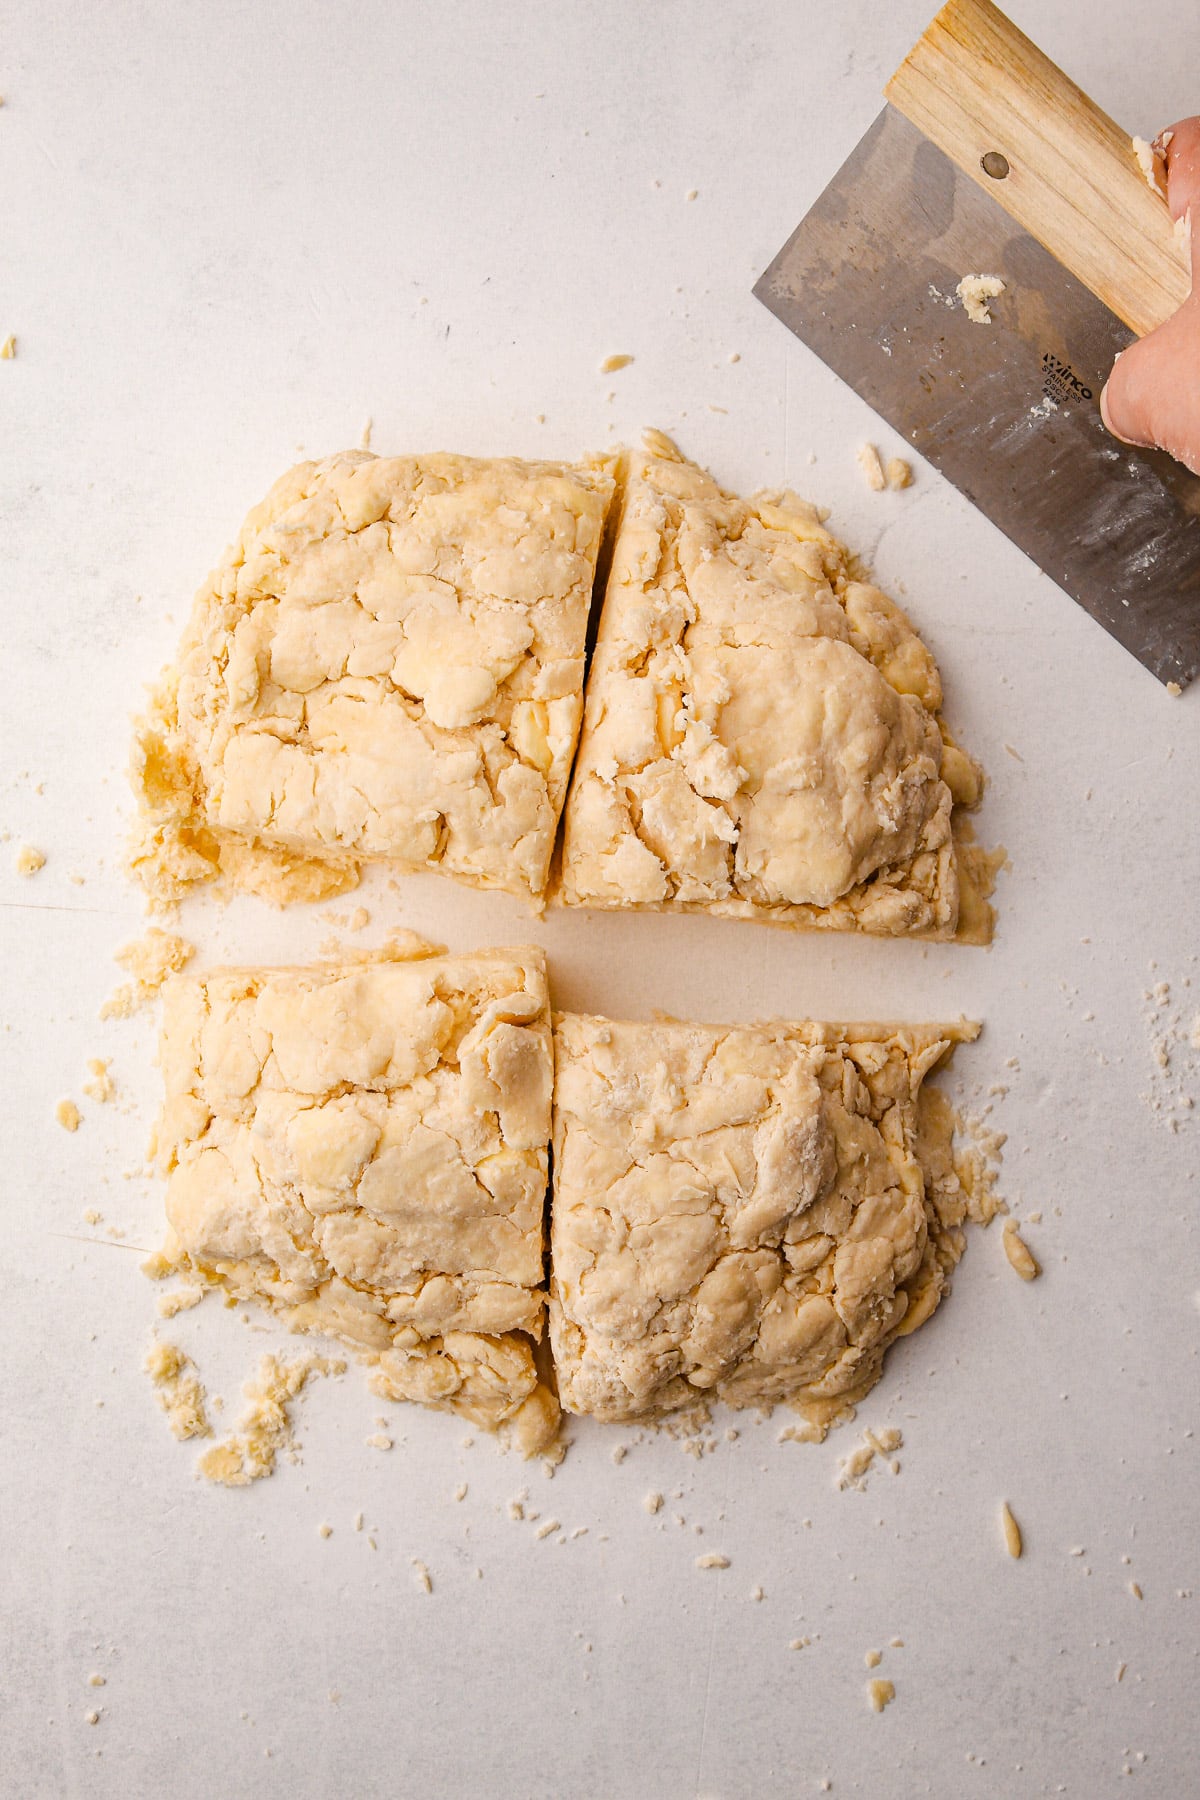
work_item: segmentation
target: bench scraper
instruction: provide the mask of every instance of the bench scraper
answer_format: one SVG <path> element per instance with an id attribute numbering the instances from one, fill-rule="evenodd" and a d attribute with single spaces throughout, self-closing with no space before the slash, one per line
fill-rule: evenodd
<path id="1" fill-rule="evenodd" d="M 1126 135 L 987 0 L 950 0 L 884 91 L 889 104 L 755 286 L 756 296 L 1157 678 L 1182 688 L 1200 671 L 1200 480 L 1164 455 L 1121 445 L 1102 425 L 1098 397 L 1116 354 L 1172 314 L 1190 291 L 1188 258 L 1162 198 L 1151 189 Z M 955 294 L 966 274 L 998 275 L 1006 291 L 990 303 L 992 325 L 971 322 Z"/>

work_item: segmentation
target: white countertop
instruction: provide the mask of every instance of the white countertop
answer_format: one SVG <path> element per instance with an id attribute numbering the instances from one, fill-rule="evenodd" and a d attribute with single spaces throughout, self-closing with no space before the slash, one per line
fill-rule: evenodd
<path id="1" fill-rule="evenodd" d="M 11 16 L 0 47 L 0 335 L 16 332 L 17 359 L 0 365 L 0 594 L 9 680 L 0 725 L 4 1204 L 0 1365 L 0 1692 L 5 1794 L 32 1796 L 757 1800 L 821 1791 L 870 1796 L 1192 1795 L 1197 1751 L 1198 1123 L 1171 1132 L 1143 1096 L 1200 1089 L 1200 1051 L 1156 1072 L 1146 989 L 1166 980 L 1183 1020 L 1200 1013 L 1200 686 L 1175 702 L 929 468 L 906 494 L 869 493 L 854 452 L 893 437 L 751 297 L 751 284 L 879 109 L 881 84 L 925 24 L 933 0 L 737 3 L 312 4 L 42 1 Z M 715 1453 L 695 1462 L 671 1439 L 583 1425 L 553 1482 L 445 1417 L 379 1404 L 357 1375 L 317 1384 L 298 1411 L 304 1458 L 248 1491 L 218 1491 L 193 1479 L 194 1451 L 170 1439 L 139 1365 L 156 1318 L 135 1249 L 158 1241 L 160 1192 L 136 1177 L 157 1098 L 153 1018 L 100 1024 L 114 947 L 141 930 L 140 904 L 120 873 L 129 711 L 172 648 L 194 588 L 248 509 L 292 460 L 356 444 L 370 415 L 375 449 L 570 454 L 662 427 L 734 489 L 790 483 L 815 498 L 909 608 L 942 662 L 950 721 L 991 772 L 981 834 L 1011 852 L 991 952 L 798 936 L 696 919 L 547 916 L 431 878 L 365 887 L 370 943 L 401 922 L 463 947 L 535 936 L 548 945 L 559 1003 L 630 1015 L 982 1017 L 985 1035 L 958 1055 L 955 1090 L 1008 1136 L 1002 1185 L 1046 1271 L 1033 1286 L 1015 1279 L 994 1230 L 978 1233 L 936 1320 L 898 1347 L 859 1421 L 817 1448 L 776 1442 L 780 1422 L 720 1416 Z M 1147 134 L 1195 106 L 1200 24 L 1193 0 L 1162 0 L 1134 41 L 1124 7 L 1014 0 L 1014 16 L 1128 128 Z M 306 958 L 330 931 L 321 915 L 199 901 L 182 920 L 205 960 Z M 229 1406 L 262 1348 L 279 1340 L 210 1301 L 170 1327 Z M 903 1429 L 902 1472 L 838 1493 L 832 1477 L 863 1425 Z M 882 1717 L 866 1708 L 864 1652 L 897 1638 L 878 1670 L 897 1690 Z M 81 1100 L 87 1057 L 112 1057 L 119 1107 Z M 524 1486 L 567 1543 L 510 1520 L 506 1503 Z M 1009 1562 L 997 1536 L 1002 1497 L 1022 1521 L 1028 1553 Z M 49 858 L 33 882 L 13 872 L 22 841 Z M 53 1121 L 64 1094 L 85 1111 L 73 1137 Z M 398 1441 L 389 1455 L 364 1446 L 380 1414 Z M 636 356 L 619 375 L 597 373 L 609 352 Z M 729 1557 L 725 1572 L 697 1572 L 703 1551 Z"/>

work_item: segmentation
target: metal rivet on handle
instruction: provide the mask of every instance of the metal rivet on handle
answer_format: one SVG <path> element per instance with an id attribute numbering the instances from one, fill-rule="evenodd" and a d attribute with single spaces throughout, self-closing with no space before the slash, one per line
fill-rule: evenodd
<path id="1" fill-rule="evenodd" d="M 982 156 L 981 165 L 986 174 L 993 179 L 1001 180 L 1007 177 L 1010 171 L 1010 166 L 1006 157 L 998 151 L 989 151 Z"/>

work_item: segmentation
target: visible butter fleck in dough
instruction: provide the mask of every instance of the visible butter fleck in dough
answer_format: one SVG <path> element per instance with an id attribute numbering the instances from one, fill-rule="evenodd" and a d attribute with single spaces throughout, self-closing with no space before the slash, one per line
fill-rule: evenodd
<path id="1" fill-rule="evenodd" d="M 978 1028 L 968 1024 L 926 1027 L 791 1025 L 733 1028 L 677 1023 L 626 1023 L 570 1014 L 556 1017 L 550 1329 L 562 1405 L 607 1420 L 656 1419 L 709 1397 L 739 1406 L 794 1405 L 815 1438 L 848 1415 L 879 1378 L 886 1348 L 934 1312 L 963 1249 L 962 1225 L 972 1203 L 954 1167 L 950 1108 L 936 1088 L 921 1092 L 923 1077 Z M 899 1433 L 875 1441 L 896 1446 Z"/>
<path id="2" fill-rule="evenodd" d="M 438 868 L 475 884 L 538 897 L 545 881 L 581 717 L 585 635 L 594 571 L 613 487 L 610 466 L 599 459 L 579 465 L 435 456 L 385 459 L 354 450 L 289 471 L 247 519 L 235 544 L 199 592 L 175 667 L 165 672 L 148 716 L 139 723 L 133 772 L 142 814 L 131 865 L 157 901 L 171 901 L 195 883 L 216 877 L 279 902 L 325 897 L 354 886 L 363 861 L 380 860 L 400 869 Z"/>
<path id="3" fill-rule="evenodd" d="M 352 1347 L 372 1368 L 372 1387 L 387 1398 L 450 1407 L 486 1428 L 507 1427 L 530 1454 L 554 1437 L 558 1407 L 535 1373 L 532 1349 L 543 1325 L 543 1215 L 551 1102 L 551 1042 L 543 952 L 529 949 L 279 970 L 227 969 L 176 978 L 166 990 L 160 1056 L 166 1095 L 156 1139 L 157 1165 L 167 1179 L 168 1262 L 244 1297 L 268 1303 L 296 1329 L 328 1333 Z"/>
<path id="4" fill-rule="evenodd" d="M 761 493 L 748 502 L 725 493 L 660 434 L 646 434 L 654 449 L 631 458 L 587 692 L 583 732 L 565 815 L 559 899 L 572 905 L 701 911 L 786 925 L 953 938 L 960 915 L 960 869 L 952 826 L 953 809 L 979 801 L 981 771 L 940 729 L 941 683 L 934 660 L 900 609 L 878 589 L 854 577 L 852 559 L 824 528 L 815 510 L 790 492 Z M 983 900 L 972 912 L 972 932 L 986 939 L 992 914 Z"/>

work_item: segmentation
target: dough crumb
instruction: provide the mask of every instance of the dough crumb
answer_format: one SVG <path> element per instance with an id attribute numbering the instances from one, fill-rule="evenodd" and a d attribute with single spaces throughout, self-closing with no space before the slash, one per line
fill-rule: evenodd
<path id="1" fill-rule="evenodd" d="M 364 450 L 370 450 L 373 431 L 373 417 L 367 416 L 361 429 L 359 447 Z"/>
<path id="2" fill-rule="evenodd" d="M 1159 1125 L 1174 1133 L 1195 1127 L 1200 1090 L 1200 1017 L 1188 1017 L 1188 1000 L 1178 994 L 1173 1000 L 1171 983 L 1159 980 L 1144 991 L 1144 1022 L 1152 1067 L 1150 1085 L 1140 1096 Z"/>
<path id="3" fill-rule="evenodd" d="M 93 1709 L 85 1714 L 85 1721 L 88 1725 L 93 1726 L 98 1725 L 100 1718 L 100 1711 Z"/>
<path id="4" fill-rule="evenodd" d="M 286 1362 L 272 1353 L 262 1357 L 257 1373 L 242 1388 L 248 1403 L 236 1431 L 204 1453 L 197 1471 L 205 1479 L 225 1486 L 244 1486 L 273 1473 L 278 1453 L 294 1450 L 294 1438 L 289 1404 L 301 1393 L 312 1376 L 342 1374 L 346 1362 L 310 1353 Z"/>
<path id="5" fill-rule="evenodd" d="M 879 1666 L 882 1660 L 882 1652 L 877 1649 L 868 1649 L 865 1653 L 864 1658 L 865 1666 L 869 1669 L 873 1669 Z"/>
<path id="6" fill-rule="evenodd" d="M 9 333 L 0 344 L 0 359 L 11 360 L 15 358 L 17 341 L 15 334 Z"/>
<path id="7" fill-rule="evenodd" d="M 323 1539 L 327 1539 L 331 1537 L 333 1533 L 333 1528 L 328 1522 L 323 1522 L 318 1525 L 318 1535 Z"/>
<path id="8" fill-rule="evenodd" d="M 695 1559 L 695 1567 L 699 1570 L 724 1569 L 730 1567 L 730 1559 L 722 1554 L 709 1552 Z"/>
<path id="9" fill-rule="evenodd" d="M 635 359 L 633 355 L 621 353 L 607 356 L 600 365 L 600 373 L 610 373 L 620 371 L 633 363 Z"/>
<path id="10" fill-rule="evenodd" d="M 420 1590 L 427 1594 L 432 1593 L 433 1589 L 432 1579 L 427 1565 L 419 1559 L 413 1558 L 411 1562 L 414 1572 L 415 1583 Z"/>
<path id="11" fill-rule="evenodd" d="M 1183 690 L 1180 684 L 1173 680 L 1166 683 L 1166 692 L 1172 697 L 1180 697 Z"/>
<path id="12" fill-rule="evenodd" d="M 861 1492 L 866 1486 L 866 1478 L 877 1456 L 889 1459 L 903 1444 L 902 1432 L 896 1428 L 888 1428 L 880 1432 L 864 1431 L 862 1441 L 846 1457 L 839 1459 L 835 1485 L 841 1491 L 851 1488 Z M 893 1464 L 892 1472 L 898 1472 L 899 1464 Z"/>
<path id="13" fill-rule="evenodd" d="M 658 1513 L 663 1505 L 663 1495 L 659 1492 L 649 1492 L 643 1500 L 643 1508 L 649 1514 L 653 1515 Z"/>
<path id="14" fill-rule="evenodd" d="M 81 1115 L 75 1102 L 69 1098 L 59 1100 L 55 1109 L 55 1117 L 58 1124 L 65 1130 L 72 1133 L 77 1131 L 81 1122 Z"/>
<path id="15" fill-rule="evenodd" d="M 885 469 L 888 487 L 894 490 L 905 489 L 911 485 L 913 477 L 912 465 L 905 459 L 898 457 L 893 457 L 888 459 Z"/>
<path id="16" fill-rule="evenodd" d="M 989 324 L 993 322 L 988 303 L 992 299 L 999 297 L 1006 291 L 1006 283 L 996 275 L 967 274 L 957 284 L 956 292 L 969 319 L 974 323 Z"/>
<path id="17" fill-rule="evenodd" d="M 1023 1551 L 1023 1537 L 1019 1526 L 1007 1501 L 1001 1504 L 1000 1515 L 1001 1531 L 1005 1549 L 1010 1557 L 1014 1559 L 1021 1558 Z"/>
<path id="18" fill-rule="evenodd" d="M 181 1312 L 192 1309 L 199 1304 L 204 1297 L 207 1290 L 203 1285 L 193 1285 L 179 1288 L 158 1296 L 156 1300 L 156 1311 L 161 1318 L 169 1319 Z"/>
<path id="19" fill-rule="evenodd" d="M 682 462 L 686 460 L 678 446 L 669 436 L 656 428 L 648 427 L 642 431 L 642 442 L 646 450 L 654 456 L 672 461 Z"/>
<path id="20" fill-rule="evenodd" d="M 1167 194 L 1165 179 L 1165 163 L 1151 142 L 1136 135 L 1131 138 L 1131 146 L 1141 172 L 1148 186 L 1159 198 L 1166 200 Z"/>
<path id="21" fill-rule="evenodd" d="M 873 491 L 883 491 L 888 484 L 878 450 L 873 443 L 863 442 L 857 453 L 857 458 L 868 486 Z"/>
<path id="22" fill-rule="evenodd" d="M 366 1446 L 382 1451 L 390 1451 L 393 1447 L 393 1440 L 384 1433 L 374 1433 L 364 1440 Z"/>
<path id="23" fill-rule="evenodd" d="M 461 1502 L 467 1497 L 468 1491 L 468 1484 L 464 1482 L 459 1484 L 454 1490 L 453 1497 L 456 1502 Z"/>
<path id="24" fill-rule="evenodd" d="M 750 1599 L 755 1602 L 762 1602 L 765 1598 L 765 1592 L 761 1585 L 757 1585 L 751 1590 Z"/>
<path id="25" fill-rule="evenodd" d="M 106 1685 L 106 1676 L 97 1672 L 88 1675 L 88 1685 L 94 1687 L 102 1687 Z"/>
<path id="26" fill-rule="evenodd" d="M 549 1537 L 555 1532 L 561 1529 L 560 1521 L 556 1518 L 550 1518 L 539 1525 L 535 1533 L 535 1537 L 540 1540 Z"/>
<path id="27" fill-rule="evenodd" d="M 1130 1594 L 1137 1600 L 1141 1601 L 1143 1598 L 1143 1592 L 1138 1582 L 1134 1581 L 1130 1581 L 1128 1585 Z"/>
<path id="28" fill-rule="evenodd" d="M 90 1226 L 97 1226 L 103 1221 L 103 1213 L 98 1209 L 90 1207 L 85 1209 L 82 1215 L 83 1221 Z"/>
<path id="29" fill-rule="evenodd" d="M 159 1404 L 165 1415 L 172 1434 L 181 1442 L 194 1437 L 208 1437 L 212 1434 L 205 1407 L 206 1394 L 190 1357 L 177 1346 L 155 1338 L 146 1353 L 143 1366 L 155 1388 Z"/>
<path id="30" fill-rule="evenodd" d="M 103 1005 L 100 1014 L 101 1019 L 129 1017 L 157 995 L 170 975 L 181 970 L 194 954 L 194 946 L 185 939 L 152 926 L 144 936 L 121 947 L 113 959 L 133 977 L 132 982 L 120 985 Z"/>
<path id="31" fill-rule="evenodd" d="M 1003 1228 L 1002 1241 L 1004 1250 L 1009 1263 L 1022 1280 L 1029 1282 L 1037 1278 L 1041 1272 L 1041 1267 L 1020 1234 L 1015 1221 L 1007 1219 Z"/>
<path id="32" fill-rule="evenodd" d="M 17 873 L 30 878 L 44 867 L 47 859 L 44 852 L 30 844 L 23 844 L 18 851 L 15 865 Z"/>
<path id="33" fill-rule="evenodd" d="M 876 1677 L 867 1683 L 867 1692 L 869 1705 L 874 1712 L 881 1713 L 895 1697 L 895 1686 L 889 1679 Z"/>
<path id="34" fill-rule="evenodd" d="M 628 1446 L 622 1443 L 615 1446 L 611 1453 L 611 1459 L 614 1464 L 620 1465 L 625 1459 L 628 1453 Z"/>
<path id="35" fill-rule="evenodd" d="M 116 1085 L 109 1072 L 109 1061 L 99 1058 L 88 1059 L 89 1079 L 83 1083 L 83 1093 L 98 1103 L 105 1104 L 110 1103 L 115 1099 Z"/>
<path id="36" fill-rule="evenodd" d="M 790 1640 L 788 1647 L 790 1651 L 798 1651 L 811 1645 L 812 1639 L 808 1635 Z"/>

